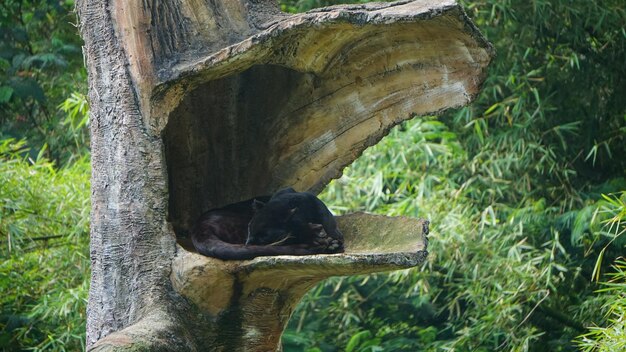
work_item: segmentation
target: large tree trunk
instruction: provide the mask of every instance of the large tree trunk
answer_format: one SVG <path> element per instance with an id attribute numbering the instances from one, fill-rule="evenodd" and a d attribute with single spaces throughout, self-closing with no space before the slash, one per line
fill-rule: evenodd
<path id="1" fill-rule="evenodd" d="M 395 124 L 417 115 L 430 114 L 469 103 L 477 93 L 493 50 L 454 1 L 417 0 L 385 4 L 331 7 L 292 16 L 279 12 L 274 0 L 162 1 L 80 0 L 77 5 L 89 76 L 92 143 L 92 207 L 91 240 L 92 276 L 88 309 L 87 346 L 94 350 L 169 350 L 263 351 L 279 349 L 281 333 L 295 305 L 308 288 L 326 277 L 404 268 L 418 265 L 426 255 L 427 221 L 356 214 L 340 218 L 339 225 L 346 238 L 346 254 L 296 257 L 284 256 L 229 262 L 203 257 L 185 248 L 187 235 L 196 218 L 208 209 L 266 194 L 285 186 L 318 192 L 367 147 L 379 141 Z"/>

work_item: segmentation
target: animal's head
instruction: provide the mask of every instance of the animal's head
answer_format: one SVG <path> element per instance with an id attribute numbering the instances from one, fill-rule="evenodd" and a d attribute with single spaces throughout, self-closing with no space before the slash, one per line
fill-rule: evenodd
<path id="1" fill-rule="evenodd" d="M 248 235 L 246 245 L 280 245 L 292 237 L 289 221 L 297 211 L 297 208 L 290 208 L 284 204 L 277 202 L 272 202 L 264 203 L 254 199 L 253 204 L 254 215 L 248 225 Z"/>

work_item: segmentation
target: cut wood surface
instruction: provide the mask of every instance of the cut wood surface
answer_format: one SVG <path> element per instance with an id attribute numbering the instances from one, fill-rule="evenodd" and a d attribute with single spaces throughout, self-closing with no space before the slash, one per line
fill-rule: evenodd
<path id="1" fill-rule="evenodd" d="M 379 141 L 395 125 L 414 116 L 433 114 L 469 103 L 478 92 L 493 51 L 454 1 L 404 1 L 393 3 L 329 7 L 291 16 L 280 13 L 264 18 L 263 24 L 250 29 L 250 37 L 221 49 L 204 53 L 194 52 L 174 64 L 161 63 L 168 68 L 157 70 L 155 94 L 161 104 L 154 104 L 154 128 L 164 132 L 170 182 L 170 218 L 178 232 L 187 232 L 196 218 L 204 211 L 263 194 L 269 194 L 286 185 L 317 193 L 331 180 L 340 176 L 343 168 L 360 156 L 363 150 Z"/>
<path id="2" fill-rule="evenodd" d="M 402 217 L 390 217 L 361 213 L 354 213 L 336 218 L 345 238 L 345 252 L 337 254 L 294 256 L 258 257 L 252 260 L 238 261 L 224 261 L 189 252 L 180 247 L 173 263 L 172 279 L 175 289 L 215 316 L 231 304 L 229 290 L 224 288 L 232 288 L 232 281 L 242 274 L 245 278 L 244 293 L 253 291 L 259 288 L 265 288 L 289 290 L 293 286 L 303 282 L 314 283 L 331 276 L 350 275 L 401 269 L 413 267 L 423 262 L 427 254 L 427 244 L 428 224 L 427 220 Z"/>
<path id="3" fill-rule="evenodd" d="M 323 255 L 261 257 L 244 261 L 224 261 L 188 252 L 180 247 L 174 260 L 171 278 L 175 290 L 191 301 L 199 309 L 218 321 L 233 318 L 234 311 L 246 316 L 242 330 L 243 339 L 251 338 L 248 346 L 256 346 L 253 351 L 262 351 L 278 344 L 283 329 L 293 310 L 307 290 L 323 279 L 333 276 L 360 274 L 410 268 L 422 263 L 427 255 L 427 245 L 428 221 L 402 217 L 390 217 L 361 213 L 356 213 L 336 218 L 345 238 L 345 253 Z M 259 335 L 266 344 L 258 344 Z"/>

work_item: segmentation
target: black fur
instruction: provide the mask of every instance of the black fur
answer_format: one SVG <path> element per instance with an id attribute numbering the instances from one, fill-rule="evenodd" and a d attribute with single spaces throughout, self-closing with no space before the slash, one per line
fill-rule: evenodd
<path id="1" fill-rule="evenodd" d="M 322 217 L 310 217 L 304 216 L 321 207 L 317 203 L 290 201 L 294 196 L 283 198 L 280 194 L 295 192 L 292 188 L 277 193 L 272 197 L 260 197 L 256 199 L 232 204 L 222 208 L 211 210 L 201 216 L 191 234 L 192 243 L 200 254 L 225 260 L 238 260 L 251 259 L 258 256 L 289 255 L 304 255 L 339 252 L 343 247 L 343 238 L 336 228 L 336 224 L 332 215 L 321 201 L 317 200 L 326 211 Z M 268 232 L 279 241 L 257 243 L 249 241 L 248 228 L 257 228 L 261 223 Z M 301 204 L 294 212 L 285 212 L 273 213 L 271 209 L 284 209 L 283 204 Z M 329 216 L 333 219 L 331 223 L 326 219 L 327 224 L 307 222 L 307 219 L 321 219 Z M 296 235 L 280 241 L 287 233 Z M 334 238 L 327 229 L 334 228 Z M 253 218 L 257 219 L 251 227 Z M 300 209 L 304 211 L 299 214 Z"/>
<path id="2" fill-rule="evenodd" d="M 249 224 L 247 244 L 256 245 L 266 245 L 275 243 L 288 244 L 312 244 L 316 239 L 315 233 L 322 229 L 329 236 L 337 242 L 334 250 L 343 251 L 343 236 L 337 227 L 335 219 L 324 203 L 311 193 L 305 192 L 297 192 L 292 188 L 288 188 L 275 193 L 267 203 L 256 200 L 253 203 L 254 214 Z"/>

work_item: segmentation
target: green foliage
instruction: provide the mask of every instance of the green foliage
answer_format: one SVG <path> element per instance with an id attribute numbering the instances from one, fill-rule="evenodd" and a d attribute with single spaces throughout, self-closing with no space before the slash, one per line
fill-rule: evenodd
<path id="1" fill-rule="evenodd" d="M 53 163 L 42 157 L 45 151 L 41 151 L 36 159 L 30 158 L 24 143 L 9 139 L 0 141 L 0 293 L 0 350 L 7 351 L 74 351 L 84 349 L 84 336 L 85 306 L 88 288 L 89 266 L 88 250 L 89 202 L 89 163 L 87 157 L 78 158 L 75 163 L 58 169 Z"/>
<path id="2" fill-rule="evenodd" d="M 626 349 L 626 263 L 623 258 L 617 260 L 607 275 L 608 281 L 601 284 L 605 287 L 597 291 L 601 298 L 605 299 L 603 306 L 607 320 L 607 327 L 593 326 L 589 328 L 590 332 L 578 337 L 578 345 L 585 351 L 620 351 Z M 626 230 L 626 191 L 620 194 L 611 196 L 603 195 L 603 199 L 598 201 L 595 222 L 601 222 L 603 226 L 596 236 L 606 238 L 606 243 L 597 260 L 594 269 L 594 278 L 599 279 L 605 250 L 614 243 L 624 243 Z"/>
<path id="3" fill-rule="evenodd" d="M 59 110 L 65 113 L 66 117 L 61 122 L 61 126 L 63 126 L 65 134 L 63 137 L 66 142 L 73 141 L 74 145 L 72 154 L 71 152 L 67 158 L 67 162 L 79 156 L 80 157 L 89 153 L 89 136 L 87 128 L 89 121 L 89 107 L 87 97 L 83 94 L 76 92 L 72 92 L 70 96 L 58 106 Z"/>
<path id="4" fill-rule="evenodd" d="M 471 107 L 436 118 L 427 118 L 403 124 L 346 170 L 343 177 L 330 185 L 322 196 L 335 212 L 362 210 L 391 215 L 421 216 L 432 220 L 428 262 L 421 268 L 393 274 L 329 280 L 316 288 L 299 307 L 286 333 L 300 336 L 300 346 L 330 352 L 367 341 L 386 350 L 402 351 L 447 349 L 465 351 L 513 350 L 518 351 L 565 351 L 577 348 L 572 341 L 590 325 L 620 327 L 605 318 L 600 307 L 616 299 L 614 293 L 593 294 L 597 287 L 591 278 L 607 271 L 609 264 L 626 251 L 623 222 L 614 219 L 623 211 L 626 163 L 626 110 L 626 65 L 626 15 L 619 1 L 594 2 L 582 1 L 501 2 L 488 0 L 464 4 L 483 32 L 495 44 L 498 54 L 493 63 L 482 93 Z"/>
<path id="5" fill-rule="evenodd" d="M 55 108 L 75 91 L 85 91 L 86 76 L 81 55 L 81 41 L 74 25 L 75 17 L 71 12 L 73 8 L 73 1 L 36 0 L 5 0 L 0 3 L 0 139 L 12 138 L 21 139 L 26 138 L 34 150 L 39 150 L 47 143 L 45 155 L 58 162 L 66 162 L 74 155 L 83 153 L 88 144 L 76 145 L 76 139 L 87 139 L 86 129 L 73 129 L 65 122 L 66 114 Z"/>
<path id="6" fill-rule="evenodd" d="M 600 223 L 603 224 L 602 228 L 593 232 L 593 236 L 594 243 L 601 243 L 605 245 L 600 252 L 594 268 L 593 277 L 597 282 L 599 280 L 605 251 L 610 245 L 614 244 L 619 248 L 626 246 L 626 236 L 623 236 L 626 232 L 626 191 L 619 196 L 614 194 L 610 196 L 602 194 L 603 199 L 597 202 L 593 207 L 596 209 L 590 222 L 593 225 Z"/>
<path id="7" fill-rule="evenodd" d="M 579 337 L 578 343 L 582 350 L 587 351 L 604 351 L 609 352 L 626 350 L 626 261 L 622 260 L 618 260 L 613 267 L 615 271 L 609 274 L 609 281 L 603 284 L 604 288 L 598 290 L 599 293 L 606 295 L 611 298 L 605 304 L 603 308 L 607 312 L 609 327 L 591 327 L 590 332 Z"/>

